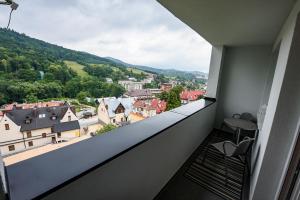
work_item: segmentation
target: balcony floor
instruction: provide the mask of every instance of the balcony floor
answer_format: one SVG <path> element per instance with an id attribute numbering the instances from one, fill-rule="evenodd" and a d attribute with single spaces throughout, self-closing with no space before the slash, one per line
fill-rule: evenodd
<path id="1" fill-rule="evenodd" d="M 248 195 L 248 183 L 249 179 L 247 167 L 237 158 L 231 158 L 227 159 L 227 163 L 228 175 L 227 173 L 228 180 L 227 185 L 225 179 L 225 165 L 223 156 L 215 149 L 210 144 L 226 140 L 232 140 L 232 134 L 218 130 L 214 130 L 198 148 L 160 192 L 156 197 L 155 200 L 181 200 L 200 199 L 207 200 L 222 200 L 226 199 L 235 200 L 246 200 Z M 248 159 L 251 157 L 248 154 Z M 206 155 L 204 160 L 204 155 Z"/>

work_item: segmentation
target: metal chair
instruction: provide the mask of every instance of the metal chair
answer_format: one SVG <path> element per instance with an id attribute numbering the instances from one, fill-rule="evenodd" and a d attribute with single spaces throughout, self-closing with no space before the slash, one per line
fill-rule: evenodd
<path id="1" fill-rule="evenodd" d="M 255 133 L 255 138 L 258 132 L 258 131 L 256 123 L 256 119 L 252 116 L 252 114 L 245 112 L 246 113 L 238 114 L 232 114 L 234 115 L 230 118 L 225 118 L 221 126 L 221 130 L 223 130 L 224 126 L 228 127 L 233 130 L 237 138 L 237 145 L 239 142 L 240 134 L 242 130 L 254 131 Z"/>
<path id="2" fill-rule="evenodd" d="M 230 141 L 224 141 L 212 144 L 211 145 L 215 148 L 221 153 L 222 153 L 224 157 L 225 169 L 225 175 L 226 179 L 225 181 L 226 185 L 228 181 L 227 178 L 228 173 L 227 164 L 227 157 L 237 157 L 242 163 L 246 165 L 248 172 L 250 172 L 250 169 L 248 165 L 246 155 L 248 151 L 251 147 L 255 139 L 255 138 L 246 137 L 238 144 L 236 144 Z M 242 155 L 244 158 L 244 162 L 241 158 Z"/>

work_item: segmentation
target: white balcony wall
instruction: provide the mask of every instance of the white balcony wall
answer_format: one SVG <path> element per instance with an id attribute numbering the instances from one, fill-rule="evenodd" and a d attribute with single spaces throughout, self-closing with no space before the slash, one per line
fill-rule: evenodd
<path id="1" fill-rule="evenodd" d="M 259 155 L 255 160 L 254 171 L 251 178 L 250 199 L 264 199 L 269 200 L 277 199 L 280 193 L 282 184 L 283 183 L 295 142 L 298 136 L 298 125 L 300 113 L 300 81 L 299 77 L 300 71 L 300 61 L 299 57 L 300 53 L 300 20 L 296 18 L 300 10 L 300 2 L 298 0 L 281 31 L 274 46 L 280 45 L 278 59 L 276 67 L 265 119 L 255 150 Z"/>
<path id="2" fill-rule="evenodd" d="M 258 111 L 264 97 L 265 91 L 267 88 L 268 83 L 268 77 L 275 65 L 272 66 L 272 47 L 264 45 L 265 46 L 254 46 L 232 47 L 227 47 L 224 58 L 221 76 L 221 81 L 219 85 L 219 94 L 217 100 L 218 105 L 217 110 L 216 127 L 220 127 L 222 122 L 225 117 L 231 117 L 235 113 L 249 112 L 256 117 Z M 272 82 L 272 78 L 269 78 Z"/>

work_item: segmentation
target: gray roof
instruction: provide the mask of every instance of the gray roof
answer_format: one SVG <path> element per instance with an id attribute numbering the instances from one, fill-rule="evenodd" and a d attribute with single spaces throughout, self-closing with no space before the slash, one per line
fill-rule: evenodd
<path id="1" fill-rule="evenodd" d="M 58 124 L 54 124 L 53 128 L 53 132 L 61 132 L 73 130 L 80 129 L 79 123 L 76 119 L 76 121 L 72 121 L 60 123 Z"/>
<path id="2" fill-rule="evenodd" d="M 20 109 L 14 109 L 10 111 L 7 111 L 6 114 L 12 121 L 21 127 L 20 131 L 27 131 L 39 129 L 44 128 L 52 128 L 55 124 L 59 124 L 64 115 L 68 109 L 69 107 L 75 113 L 74 109 L 68 105 L 63 105 L 65 106 L 45 107 L 40 108 Z M 30 121 L 30 123 L 26 123 L 26 119 Z M 40 115 L 44 115 L 41 118 Z M 55 117 L 54 119 L 51 117 Z"/>
<path id="3" fill-rule="evenodd" d="M 104 103 L 108 106 L 108 113 L 109 117 L 115 117 L 115 111 L 120 104 L 125 108 L 125 115 L 128 116 L 132 110 L 133 106 L 134 100 L 133 98 L 116 98 L 112 97 L 110 98 L 103 98 Z"/>
<path id="4" fill-rule="evenodd" d="M 132 97 L 139 97 L 152 96 L 152 92 L 148 89 L 142 89 L 140 90 L 133 90 L 126 92 L 126 95 Z"/>

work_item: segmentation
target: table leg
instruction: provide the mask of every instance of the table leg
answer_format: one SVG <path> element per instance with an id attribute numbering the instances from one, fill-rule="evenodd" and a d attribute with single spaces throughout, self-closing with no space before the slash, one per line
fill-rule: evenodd
<path id="1" fill-rule="evenodd" d="M 237 145 L 239 143 L 241 130 L 239 127 L 237 130 Z"/>

